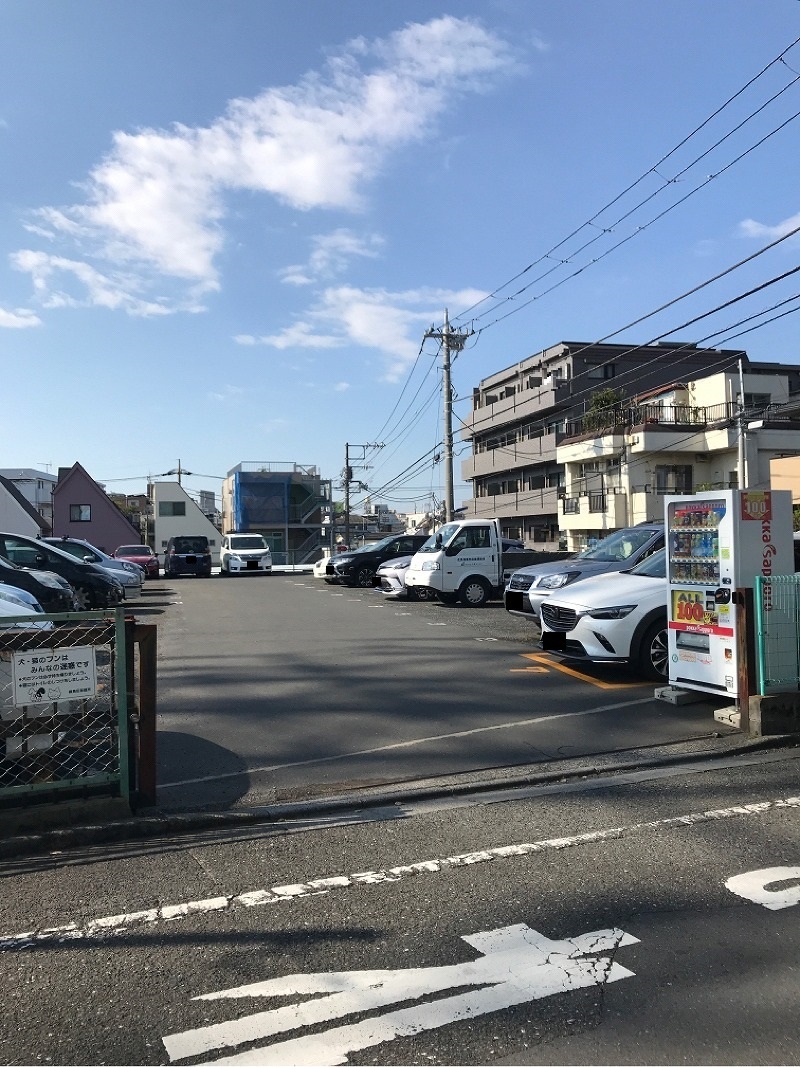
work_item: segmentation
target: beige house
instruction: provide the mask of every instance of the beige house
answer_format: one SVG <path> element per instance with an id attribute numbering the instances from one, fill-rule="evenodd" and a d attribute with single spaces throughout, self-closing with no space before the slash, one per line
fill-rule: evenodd
<path id="1" fill-rule="evenodd" d="M 160 555 L 163 563 L 163 554 L 170 537 L 184 535 L 203 535 L 208 537 L 212 554 L 212 566 L 219 566 L 220 532 L 209 520 L 198 505 L 183 488 L 179 482 L 165 481 L 156 481 L 150 484 L 153 513 L 153 537 L 152 544 L 154 551 Z"/>
<path id="2" fill-rule="evenodd" d="M 774 373 L 743 373 L 744 409 L 738 404 L 741 387 L 739 373 L 727 371 L 657 390 L 623 403 L 606 425 L 597 425 L 598 416 L 584 418 L 557 448 L 557 461 L 564 467 L 564 490 L 560 503 L 559 526 L 570 550 L 580 550 L 592 539 L 628 525 L 664 519 L 663 496 L 726 488 L 786 488 L 772 481 L 771 467 L 781 457 L 800 453 L 800 401 L 790 395 L 788 374 Z"/>

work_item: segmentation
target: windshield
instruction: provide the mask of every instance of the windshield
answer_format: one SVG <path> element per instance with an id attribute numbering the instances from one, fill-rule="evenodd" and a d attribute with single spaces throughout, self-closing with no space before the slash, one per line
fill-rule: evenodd
<path id="1" fill-rule="evenodd" d="M 447 546 L 448 542 L 454 537 L 460 528 L 460 524 L 456 523 L 449 523 L 444 525 L 430 537 L 421 547 L 418 552 L 436 552 Z"/>
<path id="2" fill-rule="evenodd" d="M 83 560 L 87 556 L 95 558 L 95 552 L 86 546 L 69 542 L 60 541 L 59 544 L 51 547 L 56 547 L 80 560 Z"/>
<path id="3" fill-rule="evenodd" d="M 578 554 L 575 558 L 579 560 L 594 560 L 600 562 L 623 562 L 637 552 L 653 538 L 653 530 L 645 528 L 641 529 L 629 528 L 614 533 L 597 544 Z"/>
<path id="4" fill-rule="evenodd" d="M 134 546 L 123 546 L 118 548 L 115 554 L 119 556 L 123 555 L 128 556 L 137 556 L 148 557 L 154 554 L 148 545 L 136 545 Z"/>
<path id="5" fill-rule="evenodd" d="M 389 536 L 377 542 L 369 542 L 358 548 L 346 554 L 351 555 L 377 551 L 385 547 L 395 539 L 394 536 Z"/>
<path id="6" fill-rule="evenodd" d="M 236 549 L 245 550 L 249 549 L 254 550 L 262 550 L 267 548 L 264 538 L 260 535 L 244 535 L 240 536 L 231 536 L 230 543 L 232 549 Z"/>
<path id="7" fill-rule="evenodd" d="M 180 554 L 200 554 L 208 552 L 208 541 L 204 538 L 197 538 L 186 537 L 182 538 L 174 538 L 173 551 Z"/>
<path id="8" fill-rule="evenodd" d="M 659 578 L 666 578 L 666 550 L 661 548 L 629 571 L 630 574 Z"/>

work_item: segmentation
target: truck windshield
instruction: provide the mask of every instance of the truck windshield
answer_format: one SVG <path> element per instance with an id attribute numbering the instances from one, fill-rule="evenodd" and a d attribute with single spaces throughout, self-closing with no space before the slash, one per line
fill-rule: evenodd
<path id="1" fill-rule="evenodd" d="M 429 538 L 418 550 L 420 552 L 436 552 L 447 546 L 460 528 L 459 523 L 450 523 L 444 525 Z"/>
<path id="2" fill-rule="evenodd" d="M 574 558 L 582 560 L 593 560 L 601 562 L 622 562 L 634 554 L 649 541 L 653 538 L 653 529 L 645 529 L 629 528 L 615 532 L 595 545 L 582 551 Z"/>

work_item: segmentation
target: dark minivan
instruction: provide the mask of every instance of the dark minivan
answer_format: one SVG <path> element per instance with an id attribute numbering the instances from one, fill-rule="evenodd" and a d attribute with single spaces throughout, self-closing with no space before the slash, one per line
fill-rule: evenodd
<path id="1" fill-rule="evenodd" d="M 205 577 L 210 577 L 212 569 L 212 559 L 209 539 L 201 535 L 180 535 L 169 539 L 164 555 L 164 578 L 173 578 L 185 575 L 193 575 Z"/>

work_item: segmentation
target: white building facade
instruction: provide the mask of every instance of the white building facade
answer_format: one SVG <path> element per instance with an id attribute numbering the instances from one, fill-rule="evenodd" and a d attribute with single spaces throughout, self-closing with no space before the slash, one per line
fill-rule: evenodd
<path id="1" fill-rule="evenodd" d="M 615 425 L 592 428 L 592 419 L 584 419 L 557 448 L 557 461 L 564 466 L 565 483 L 560 505 L 559 525 L 570 551 L 577 551 L 611 531 L 646 521 L 664 521 L 664 495 L 741 487 L 760 489 L 771 488 L 770 463 L 776 458 L 800 453 L 800 397 L 789 392 L 789 376 L 776 373 L 739 374 L 727 371 L 659 390 L 625 403 L 615 415 Z M 742 383 L 744 387 L 744 405 L 740 404 Z"/>

